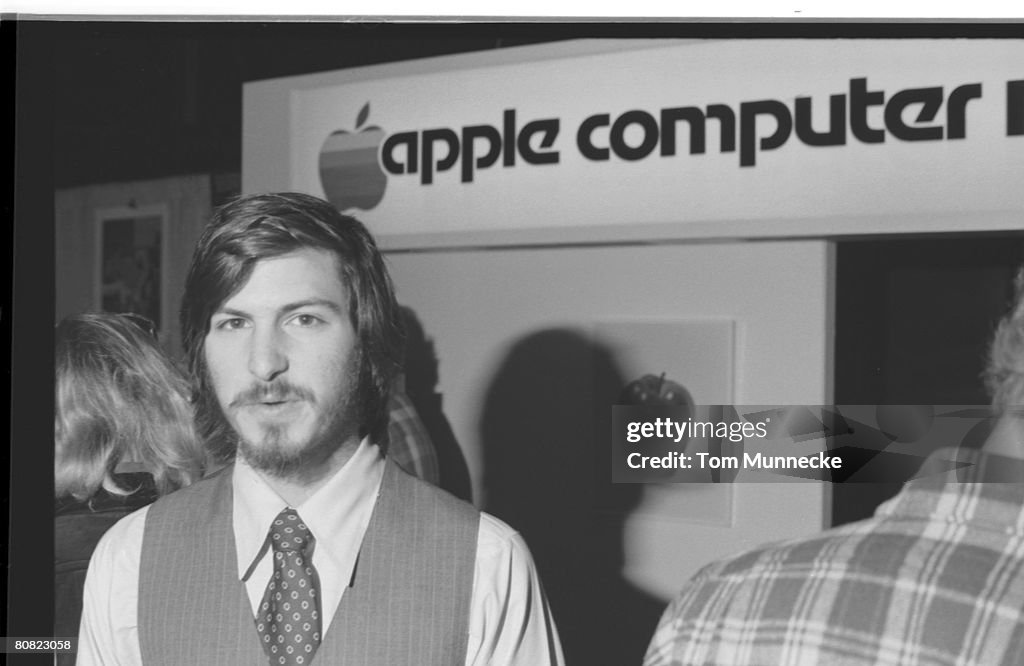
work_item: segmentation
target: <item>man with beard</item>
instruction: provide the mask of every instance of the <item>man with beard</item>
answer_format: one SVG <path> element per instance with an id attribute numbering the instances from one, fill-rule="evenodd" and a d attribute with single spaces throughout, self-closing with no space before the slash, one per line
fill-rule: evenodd
<path id="1" fill-rule="evenodd" d="M 78 664 L 282 664 L 444 664 L 560 664 L 562 650 L 526 543 L 504 523 L 401 471 L 377 446 L 387 427 L 388 396 L 401 354 L 401 324 L 391 282 L 377 247 L 364 226 L 315 197 L 288 193 L 247 196 L 221 207 L 198 243 L 186 283 L 181 316 L 184 346 L 196 390 L 197 421 L 209 444 L 227 466 L 219 473 L 122 520 L 99 543 L 87 577 Z"/>

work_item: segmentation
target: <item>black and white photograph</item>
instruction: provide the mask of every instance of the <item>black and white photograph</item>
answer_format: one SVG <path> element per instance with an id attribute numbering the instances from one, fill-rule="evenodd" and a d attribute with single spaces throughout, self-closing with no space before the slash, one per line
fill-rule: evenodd
<path id="1" fill-rule="evenodd" d="M 162 664 L 644 666 L 779 664 L 1024 664 L 1024 22 L 1020 19 L 556 19 L 548 17 L 182 17 L 18 17 L 4 27 L 17 40 L 11 306 L 5 309 L 11 351 L 11 450 L 6 633 L 10 662 L 97 665 Z M 54 447 L 42 441 L 53 411 Z"/>

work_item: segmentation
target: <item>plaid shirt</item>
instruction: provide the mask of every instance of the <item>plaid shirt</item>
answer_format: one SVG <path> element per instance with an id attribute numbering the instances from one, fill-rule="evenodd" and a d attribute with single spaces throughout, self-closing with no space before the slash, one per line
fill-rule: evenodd
<path id="1" fill-rule="evenodd" d="M 440 476 L 437 453 L 432 441 L 412 402 L 403 391 L 397 389 L 392 391 L 389 402 L 389 420 L 387 434 L 388 442 L 387 455 L 405 470 L 419 478 L 435 485 L 439 484 Z"/>
<path id="2" fill-rule="evenodd" d="M 1024 665 L 1024 483 L 990 482 L 1008 479 L 1007 468 L 1020 471 L 1020 464 L 1005 458 L 948 449 L 934 454 L 976 464 L 955 473 L 962 482 L 949 482 L 947 475 L 911 480 L 896 497 L 881 505 L 873 518 L 836 528 L 815 536 L 765 547 L 708 565 L 696 574 L 664 613 L 645 657 L 645 666 L 673 666 L 697 664 L 835 664 Z"/>

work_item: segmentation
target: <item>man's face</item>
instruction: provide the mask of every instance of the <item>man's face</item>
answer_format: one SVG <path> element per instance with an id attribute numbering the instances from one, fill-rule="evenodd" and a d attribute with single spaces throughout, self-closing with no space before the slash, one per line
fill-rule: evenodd
<path id="1" fill-rule="evenodd" d="M 258 261 L 245 285 L 214 312 L 203 347 L 209 376 L 221 410 L 239 437 L 239 453 L 252 466 L 277 476 L 287 476 L 318 462 L 358 436 L 359 400 L 358 394 L 359 354 L 356 334 L 350 320 L 347 293 L 340 276 L 337 257 L 324 250 L 306 249 Z"/>

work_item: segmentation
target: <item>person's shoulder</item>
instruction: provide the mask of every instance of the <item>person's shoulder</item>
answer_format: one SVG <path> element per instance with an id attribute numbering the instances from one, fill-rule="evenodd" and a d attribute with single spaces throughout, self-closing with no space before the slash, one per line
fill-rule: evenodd
<path id="1" fill-rule="evenodd" d="M 476 520 L 480 512 L 474 505 L 459 498 L 445 490 L 412 474 L 393 461 L 388 461 L 391 474 L 411 492 L 416 498 L 417 503 L 423 502 L 432 504 L 436 509 L 452 515 L 458 518 L 469 520 Z"/>
<path id="2" fill-rule="evenodd" d="M 137 560 L 143 537 L 146 521 L 150 506 L 145 506 L 131 513 L 117 521 L 99 540 L 93 553 L 92 560 L 111 563 Z"/>
<path id="3" fill-rule="evenodd" d="M 193 484 L 176 490 L 161 497 L 154 502 L 152 506 L 158 510 L 163 510 L 180 505 L 185 505 L 211 496 L 219 489 L 225 481 L 230 479 L 232 466 L 230 465 L 214 472 Z"/>
<path id="4" fill-rule="evenodd" d="M 532 561 L 529 549 L 525 541 L 519 532 L 500 519 L 486 512 L 479 512 L 480 518 L 478 537 L 478 558 L 485 560 L 519 560 Z"/>
<path id="5" fill-rule="evenodd" d="M 502 541 L 523 540 L 517 531 L 504 521 L 491 514 L 484 512 L 480 512 L 481 530 L 481 534 L 486 536 L 490 539 L 497 541 Z"/>
<path id="6" fill-rule="evenodd" d="M 147 505 L 130 513 L 119 520 L 107 531 L 103 538 L 112 541 L 121 541 L 130 538 L 143 529 L 151 505 Z"/>
<path id="7" fill-rule="evenodd" d="M 760 545 L 711 562 L 697 571 L 690 583 L 715 582 L 727 578 L 732 585 L 744 579 L 762 580 L 769 575 L 776 575 L 791 569 L 803 570 L 824 558 L 834 563 L 847 562 L 856 557 L 858 549 L 866 539 L 877 538 L 878 520 L 868 519 L 815 533 Z"/>
<path id="8" fill-rule="evenodd" d="M 215 519 L 225 508 L 231 506 L 231 466 L 213 473 L 197 482 L 163 496 L 150 505 L 144 531 L 147 542 L 152 538 L 162 541 L 173 541 L 193 533 L 196 529 L 209 529 L 214 523 Z"/>

